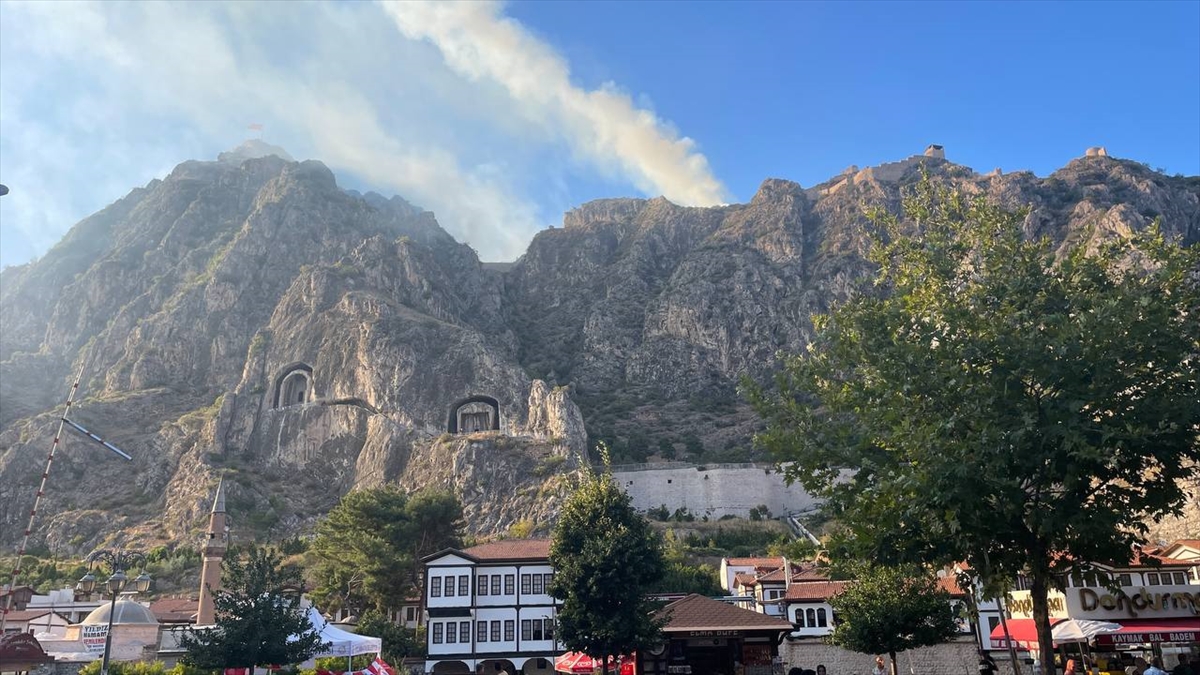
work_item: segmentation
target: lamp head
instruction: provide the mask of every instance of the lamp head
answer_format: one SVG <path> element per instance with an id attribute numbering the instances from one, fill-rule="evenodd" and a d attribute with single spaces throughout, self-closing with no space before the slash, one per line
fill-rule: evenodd
<path id="1" fill-rule="evenodd" d="M 89 570 L 78 582 L 76 588 L 83 593 L 89 594 L 94 591 L 96 583 L 96 576 Z"/>
<path id="2" fill-rule="evenodd" d="M 151 577 L 144 571 L 134 580 L 134 587 L 137 592 L 144 593 L 150 589 L 152 581 Z"/>
<path id="3" fill-rule="evenodd" d="M 117 594 L 123 591 L 127 583 L 128 578 L 124 571 L 118 568 L 107 581 L 108 590 L 113 594 Z"/>

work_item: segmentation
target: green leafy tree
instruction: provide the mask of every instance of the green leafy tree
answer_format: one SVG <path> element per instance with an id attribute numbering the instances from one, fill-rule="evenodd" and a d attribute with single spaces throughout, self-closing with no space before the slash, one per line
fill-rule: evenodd
<path id="1" fill-rule="evenodd" d="M 423 641 L 419 645 L 416 640 L 416 632 L 393 622 L 384 615 L 374 610 L 369 610 L 362 615 L 357 624 L 357 630 L 358 634 L 380 637 L 382 641 L 382 658 L 390 664 L 399 665 L 406 656 L 421 654 L 424 646 Z"/>
<path id="2" fill-rule="evenodd" d="M 409 495 L 396 486 L 355 491 L 346 495 L 317 526 L 317 534 L 308 550 L 314 565 L 317 587 L 313 593 L 314 599 L 325 609 L 345 608 L 360 615 L 370 608 L 382 612 L 401 605 L 407 596 L 418 590 L 422 557 L 461 544 L 462 510 L 460 502 L 452 493 L 440 491 L 424 491 Z"/>
<path id="3" fill-rule="evenodd" d="M 664 534 L 661 542 L 664 564 L 663 578 L 653 587 L 656 592 L 669 593 L 695 593 L 708 596 L 722 594 L 718 569 L 709 564 L 693 564 L 689 559 L 687 547 L 677 536 L 674 530 L 668 529 Z"/>
<path id="4" fill-rule="evenodd" d="M 807 561 L 815 559 L 818 553 L 818 547 L 808 540 L 803 538 L 793 538 L 787 535 L 781 535 L 769 544 L 766 552 L 770 556 L 785 557 L 794 562 Z"/>
<path id="5" fill-rule="evenodd" d="M 746 385 L 752 402 L 768 424 L 757 440 L 788 466 L 787 475 L 824 501 L 844 532 L 842 538 L 870 560 L 939 563 L 967 559 L 989 585 L 1027 575 L 1040 643 L 1051 644 L 1046 592 L 1071 565 L 1122 564 L 1147 533 L 1147 523 L 1178 512 L 1185 502 L 1184 481 L 1195 476 L 1200 452 L 1200 391 L 1197 386 L 1200 247 L 1185 248 L 1164 238 L 1156 227 L 1103 243 L 1086 237 L 1055 250 L 1047 240 L 1026 240 L 1022 232 L 1023 215 L 937 187 L 927 177 L 903 200 L 908 221 L 876 213 L 869 259 L 880 268 L 874 285 L 825 316 L 814 318 L 815 336 L 805 353 L 785 359 L 771 389 Z M 1042 649 L 1043 673 L 1054 674 L 1053 651 Z"/>
<path id="6" fill-rule="evenodd" d="M 268 549 L 251 548 L 242 557 L 226 559 L 223 565 L 223 589 L 214 591 L 215 627 L 184 634 L 179 643 L 186 652 L 183 663 L 204 669 L 251 668 L 260 665 L 284 665 L 301 663 L 327 647 L 301 607 L 299 594 L 293 591 L 301 586 L 301 575 L 297 568 L 282 566 L 278 554 Z"/>
<path id="7" fill-rule="evenodd" d="M 891 675 L 897 675 L 896 653 L 944 642 L 958 634 L 956 619 L 958 613 L 948 593 L 940 589 L 934 576 L 914 568 L 863 566 L 856 567 L 854 580 L 842 592 L 829 600 L 838 622 L 828 639 L 829 643 L 860 653 L 889 655 Z"/>
<path id="8" fill-rule="evenodd" d="M 656 586 L 663 574 L 664 563 L 659 541 L 646 520 L 633 509 L 630 497 L 614 483 L 608 466 L 606 449 L 602 445 L 599 452 L 604 460 L 604 471 L 586 470 L 564 505 L 552 539 L 550 562 L 556 571 L 549 592 L 563 602 L 558 617 L 558 639 L 569 649 L 603 659 L 606 667 L 613 657 L 649 647 L 659 641 L 662 623 L 652 617 L 653 604 L 644 597 Z"/>

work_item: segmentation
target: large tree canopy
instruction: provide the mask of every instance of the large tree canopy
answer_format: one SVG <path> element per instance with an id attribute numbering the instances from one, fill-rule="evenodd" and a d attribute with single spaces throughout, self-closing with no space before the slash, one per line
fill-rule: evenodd
<path id="1" fill-rule="evenodd" d="M 563 601 L 558 616 L 558 639 L 568 649 L 605 659 L 647 648 L 660 641 L 661 623 L 651 616 L 654 606 L 646 597 L 663 575 L 664 563 L 658 539 L 645 519 L 633 509 L 630 497 L 614 483 L 606 464 L 604 472 L 585 472 L 578 485 L 563 507 L 559 521 L 553 533 L 550 560 L 555 572 L 550 588 L 551 595 Z"/>
<path id="2" fill-rule="evenodd" d="M 838 620 L 829 642 L 860 653 L 889 655 L 892 675 L 897 674 L 896 653 L 944 642 L 958 634 L 957 611 L 949 594 L 939 588 L 936 577 L 918 567 L 885 567 L 861 565 L 854 568 L 854 579 L 843 591 L 829 601 Z"/>
<path id="3" fill-rule="evenodd" d="M 223 568 L 223 589 L 213 592 L 216 626 L 184 634 L 180 641 L 187 654 L 182 658 L 186 663 L 203 669 L 250 668 L 261 665 L 288 665 L 301 663 L 328 646 L 310 623 L 300 604 L 301 576 L 298 569 L 281 565 L 280 556 L 268 549 L 251 548 L 244 556 L 226 559 Z"/>
<path id="4" fill-rule="evenodd" d="M 369 608 L 383 612 L 400 607 L 406 597 L 417 590 L 422 557 L 461 544 L 462 508 L 457 498 L 449 492 L 425 491 L 409 495 L 399 488 L 390 486 L 351 492 L 320 522 L 310 550 L 318 586 L 313 595 L 326 609 L 345 607 L 360 615 Z"/>
<path id="5" fill-rule="evenodd" d="M 937 187 L 927 178 L 903 200 L 907 219 L 876 215 L 869 258 L 880 269 L 874 285 L 825 316 L 814 318 L 816 335 L 806 351 L 786 359 L 771 388 L 748 387 L 751 399 L 768 424 L 757 440 L 787 467 L 787 475 L 821 498 L 845 529 L 846 539 L 874 560 L 940 563 L 966 559 L 990 581 L 1029 575 L 1041 642 L 1051 642 L 1045 594 L 1058 575 L 1074 564 L 1126 562 L 1147 531 L 1146 523 L 1179 511 L 1186 500 L 1183 482 L 1195 476 L 1200 452 L 1200 411 L 1197 366 L 1200 361 L 1200 252 L 1165 240 L 1156 227 L 1103 242 L 1091 234 L 1055 250 L 1049 241 L 1023 238 L 1023 215 Z M 1044 649 L 1044 674 L 1053 675 L 1052 650 Z"/>

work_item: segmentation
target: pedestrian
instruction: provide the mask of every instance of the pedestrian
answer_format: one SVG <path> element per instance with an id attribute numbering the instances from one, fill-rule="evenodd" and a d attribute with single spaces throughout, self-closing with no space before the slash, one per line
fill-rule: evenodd
<path id="1" fill-rule="evenodd" d="M 1149 665 L 1145 659 L 1139 656 L 1135 658 L 1133 664 L 1127 667 L 1125 670 L 1126 675 L 1143 675 Z"/>
<path id="2" fill-rule="evenodd" d="M 1162 666 L 1162 662 L 1161 658 L 1156 656 L 1151 659 L 1150 666 L 1144 671 L 1144 675 L 1167 675 Z"/>
<path id="3" fill-rule="evenodd" d="M 885 667 L 885 662 L 882 656 L 876 656 L 875 660 L 875 664 L 873 669 L 871 675 L 887 675 L 887 671 Z"/>
<path id="4" fill-rule="evenodd" d="M 1178 655 L 1178 663 L 1171 672 L 1171 675 L 1195 675 L 1195 671 L 1190 662 L 1190 655 L 1186 653 Z"/>
<path id="5" fill-rule="evenodd" d="M 816 667 L 816 675 L 827 675 L 826 667 L 822 663 Z"/>
<path id="6" fill-rule="evenodd" d="M 1065 665 L 1064 670 L 1065 675 L 1071 675 L 1077 671 L 1077 662 L 1073 659 L 1068 659 Z"/>
<path id="7" fill-rule="evenodd" d="M 980 675 L 996 675 L 998 668 L 997 664 L 987 651 L 981 649 L 977 651 L 979 656 L 978 671 Z"/>

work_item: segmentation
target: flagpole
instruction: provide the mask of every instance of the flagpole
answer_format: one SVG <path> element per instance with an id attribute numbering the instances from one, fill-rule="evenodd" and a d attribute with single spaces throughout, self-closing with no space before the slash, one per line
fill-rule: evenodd
<path id="1" fill-rule="evenodd" d="M 21 542 L 18 548 L 16 562 L 8 583 L 5 606 L 0 612 L 0 635 L 4 635 L 8 614 L 12 609 L 17 581 L 20 575 L 22 562 L 40 503 L 41 499 L 44 495 L 47 481 L 63 431 L 83 374 L 90 358 L 90 354 L 85 356 L 78 373 L 69 391 L 64 412 L 60 419 L 58 428 L 54 436 L 41 479 Z"/>

